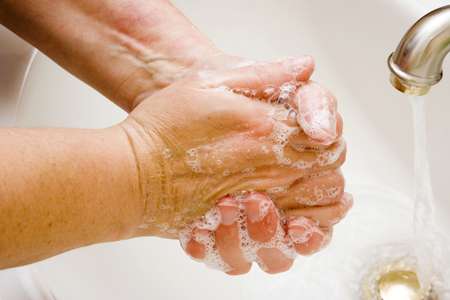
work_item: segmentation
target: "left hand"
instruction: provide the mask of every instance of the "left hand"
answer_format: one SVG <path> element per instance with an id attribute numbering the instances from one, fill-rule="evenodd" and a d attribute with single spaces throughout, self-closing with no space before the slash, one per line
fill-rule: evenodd
<path id="1" fill-rule="evenodd" d="M 343 219 L 353 204 L 353 198 L 348 194 L 344 194 L 341 200 L 329 205 L 311 208 L 314 211 L 297 212 L 298 217 L 284 218 L 280 217 L 273 203 L 268 196 L 262 193 L 249 193 L 244 196 L 236 197 L 227 196 L 219 200 L 211 211 L 203 218 L 193 224 L 182 232 L 180 240 L 183 248 L 191 258 L 203 262 L 209 267 L 219 269 L 230 275 L 238 275 L 247 273 L 255 261 L 262 270 L 270 274 L 280 273 L 290 269 L 297 254 L 304 255 L 311 255 L 323 249 L 330 243 L 333 231 L 333 226 Z"/>

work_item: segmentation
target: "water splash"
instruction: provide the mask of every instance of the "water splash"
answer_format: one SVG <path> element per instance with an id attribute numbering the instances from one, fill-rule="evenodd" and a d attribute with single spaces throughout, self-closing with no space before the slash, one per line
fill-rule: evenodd
<path id="1" fill-rule="evenodd" d="M 426 136 L 425 97 L 410 96 L 410 100 L 413 108 L 414 132 L 414 166 L 415 178 L 414 201 L 414 216 L 413 223 L 414 231 L 413 248 L 418 259 L 418 273 L 423 292 L 429 292 L 435 273 L 433 261 L 435 255 L 436 243 L 435 206 L 434 204 L 426 145 Z"/>

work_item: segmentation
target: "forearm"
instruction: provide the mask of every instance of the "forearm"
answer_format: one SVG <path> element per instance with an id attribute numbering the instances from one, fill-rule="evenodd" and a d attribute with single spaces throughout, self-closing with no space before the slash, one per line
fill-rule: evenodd
<path id="1" fill-rule="evenodd" d="M 118 127 L 101 130 L 54 129 L 0 129 L 0 255 L 0 269 L 31 263 L 72 249 L 97 243 L 120 240 L 131 235 L 141 218 L 143 205 L 140 193 L 134 158 L 125 133 Z"/>
<path id="2" fill-rule="evenodd" d="M 0 0 L 0 22 L 39 49 L 64 68 L 102 93 L 111 100 L 127 111 L 131 111 L 139 97 L 145 97 L 173 82 L 198 61 L 219 52 L 209 40 L 167 0 L 133 0 L 121 1 L 99 0 L 60 0 L 56 1 L 38 0 L 26 0 L 22 1 Z"/>

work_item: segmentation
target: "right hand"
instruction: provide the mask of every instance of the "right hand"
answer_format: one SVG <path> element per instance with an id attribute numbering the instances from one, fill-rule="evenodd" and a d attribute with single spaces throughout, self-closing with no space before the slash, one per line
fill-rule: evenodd
<path id="1" fill-rule="evenodd" d="M 204 263 L 209 267 L 218 269 L 230 275 L 239 275 L 247 273 L 251 268 L 253 262 L 257 263 L 263 271 L 272 274 L 283 272 L 290 269 L 297 254 L 302 255 L 311 255 L 323 249 L 330 243 L 333 231 L 333 226 L 343 219 L 353 204 L 352 195 L 344 194 L 343 199 L 331 204 L 315 207 L 309 213 L 305 210 L 298 212 L 299 217 L 283 219 L 278 213 L 272 201 L 267 195 L 260 193 L 250 193 L 239 199 L 228 196 L 220 199 L 211 211 L 205 216 L 207 220 L 209 216 L 220 215 L 214 224 L 209 224 L 202 218 L 180 233 L 180 239 L 182 247 L 191 258 Z"/>
<path id="2" fill-rule="evenodd" d="M 152 235 L 176 238 L 176 231 L 184 228 L 205 214 L 220 197 L 251 191 L 268 193 L 276 197 L 274 204 L 288 216 L 295 216 L 317 191 L 305 188 L 306 182 L 316 182 L 318 187 L 329 184 L 340 190 L 336 197 L 343 197 L 343 179 L 340 174 L 336 175 L 337 180 L 329 182 L 330 173 L 338 169 L 345 160 L 345 144 L 340 138 L 342 130 L 342 121 L 336 110 L 336 100 L 325 88 L 307 81 L 313 70 L 313 60 L 308 56 L 302 56 L 272 63 L 260 63 L 234 69 L 218 71 L 202 71 L 181 80 L 153 95 L 138 105 L 121 125 L 127 133 L 134 151 L 140 173 L 141 193 L 146 208 L 143 222 L 134 235 Z M 224 88 L 257 91 L 269 85 L 278 89 L 288 82 L 296 82 L 298 86 L 284 98 L 291 108 L 289 116 L 283 104 L 274 103 L 264 98 L 268 95 L 260 92 L 261 97 L 251 98 L 224 90 Z M 325 116 L 319 124 L 314 116 Z M 308 130 L 304 130 L 298 124 L 303 124 Z M 334 202 L 341 200 L 335 197 Z"/>

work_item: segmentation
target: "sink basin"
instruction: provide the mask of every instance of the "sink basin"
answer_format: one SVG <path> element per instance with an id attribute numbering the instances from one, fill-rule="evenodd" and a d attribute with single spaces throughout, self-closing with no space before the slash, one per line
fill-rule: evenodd
<path id="1" fill-rule="evenodd" d="M 344 120 L 344 136 L 348 144 L 347 161 L 342 168 L 347 182 L 347 190 L 355 196 L 354 208 L 342 223 L 337 225 L 331 245 L 322 252 L 310 257 L 299 257 L 290 271 L 277 275 L 267 275 L 255 267 L 246 276 L 230 277 L 191 260 L 185 255 L 176 241 L 147 238 L 97 245 L 75 250 L 29 266 L 0 272 L 0 299 L 197 299 L 360 299 L 362 279 L 378 261 L 401 258 L 409 253 L 412 234 L 413 158 L 413 128 L 411 108 L 407 97 L 390 86 L 386 60 L 408 28 L 425 13 L 448 3 L 444 1 L 395 0 L 391 1 L 259 0 L 172 0 L 174 4 L 221 49 L 228 53 L 263 61 L 301 54 L 312 54 L 316 61 L 316 70 L 312 79 L 331 89 L 339 101 L 339 110 Z M 10 87 L 0 90 L 0 126 L 59 126 L 86 128 L 101 128 L 121 122 L 127 115 L 98 93 L 62 69 L 42 54 L 33 52 L 29 45 L 18 40 L 18 49 L 0 51 L 0 87 Z M 450 180 L 450 157 L 447 153 L 450 148 L 450 102 L 447 98 L 450 93 L 450 80 L 444 76 L 442 82 L 433 87 L 427 96 L 428 151 L 437 212 L 438 236 L 440 275 L 448 286 L 450 278 L 450 206 L 448 184 Z M 449 290 L 438 299 L 450 299 Z M 450 62 L 444 62 L 444 70 L 450 70 Z M 8 280 L 15 283 L 7 287 Z"/>

